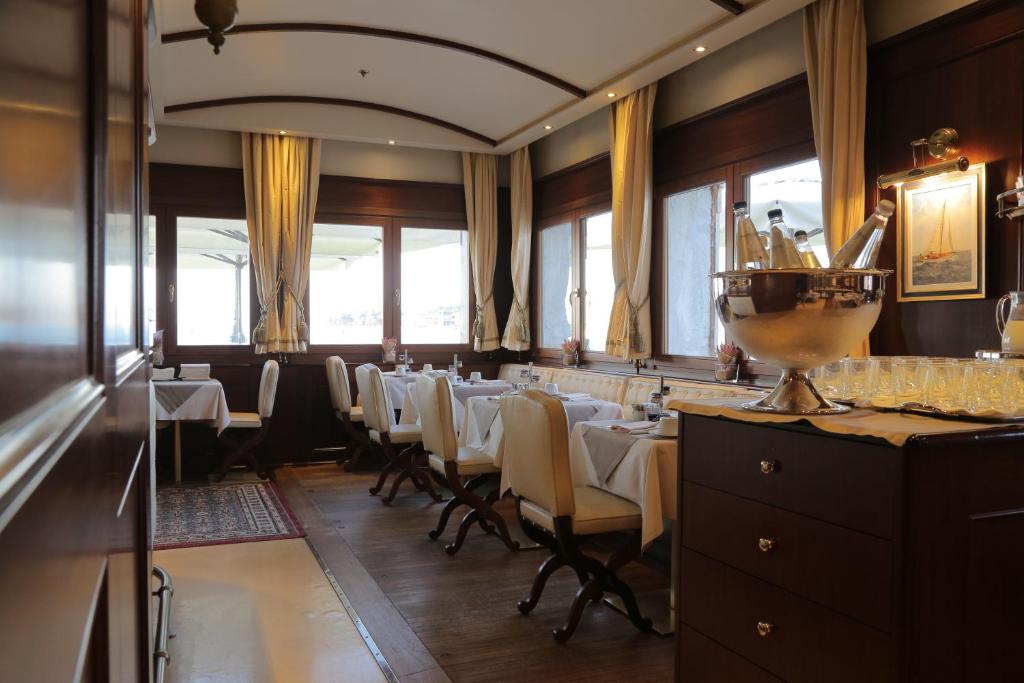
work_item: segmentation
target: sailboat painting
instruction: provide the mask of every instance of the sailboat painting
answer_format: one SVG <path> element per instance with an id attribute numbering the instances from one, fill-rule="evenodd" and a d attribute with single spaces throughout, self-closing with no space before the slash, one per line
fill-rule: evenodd
<path id="1" fill-rule="evenodd" d="M 909 301 L 984 298 L 985 213 L 984 208 L 984 164 L 975 164 L 964 172 L 957 172 L 902 185 L 899 190 L 898 227 L 899 257 L 898 264 L 898 301 Z"/>

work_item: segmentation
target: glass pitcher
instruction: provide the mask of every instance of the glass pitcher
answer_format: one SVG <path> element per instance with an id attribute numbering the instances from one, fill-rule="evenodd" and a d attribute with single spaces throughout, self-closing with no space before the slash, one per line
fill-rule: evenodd
<path id="1" fill-rule="evenodd" d="M 997 303 L 996 318 L 997 328 L 1001 338 L 1001 349 L 1005 352 L 1024 353 L 1024 291 L 1013 291 L 1002 296 Z M 1010 305 L 1008 311 L 1005 305 L 1008 301 Z"/>

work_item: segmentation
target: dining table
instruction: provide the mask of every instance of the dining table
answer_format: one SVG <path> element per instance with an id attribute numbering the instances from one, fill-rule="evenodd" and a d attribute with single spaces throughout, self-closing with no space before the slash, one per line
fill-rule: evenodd
<path id="1" fill-rule="evenodd" d="M 486 454 L 493 458 L 496 466 L 501 468 L 501 493 L 511 489 L 506 461 L 509 456 L 503 446 L 503 428 L 499 410 L 500 398 L 496 396 L 476 396 L 468 399 L 459 431 L 459 445 L 471 448 Z M 566 413 L 570 432 L 577 423 L 586 421 L 618 419 L 622 417 L 622 408 L 620 404 L 600 399 L 584 394 L 559 395 Z"/>
<path id="2" fill-rule="evenodd" d="M 158 424 L 172 422 L 174 430 L 174 471 L 175 483 L 181 483 L 181 423 L 185 421 L 204 422 L 214 427 L 218 435 L 230 424 L 230 413 L 222 384 L 217 379 L 195 380 L 172 379 L 174 380 L 153 380 L 153 404 L 152 419 Z"/>
<path id="3" fill-rule="evenodd" d="M 453 406 L 454 420 L 457 426 L 463 423 L 465 411 L 465 405 L 468 400 L 474 397 L 492 396 L 496 397 L 513 389 L 513 385 L 502 380 L 471 380 L 458 383 L 452 385 Z M 415 383 L 407 384 L 401 406 L 400 424 L 419 424 L 418 395 Z"/>

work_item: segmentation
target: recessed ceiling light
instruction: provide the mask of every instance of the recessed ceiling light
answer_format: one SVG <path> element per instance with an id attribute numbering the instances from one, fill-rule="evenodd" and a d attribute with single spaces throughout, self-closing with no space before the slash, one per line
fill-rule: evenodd
<path id="1" fill-rule="evenodd" d="M 553 127 L 549 124 L 546 124 L 544 127 L 545 130 L 551 130 L 552 128 Z"/>
<path id="2" fill-rule="evenodd" d="M 694 51 L 698 53 L 702 53 L 706 51 L 707 49 L 705 46 L 701 45 L 694 47 Z"/>
<path id="3" fill-rule="evenodd" d="M 285 135 L 288 133 L 284 130 L 280 130 L 279 133 L 281 135 Z"/>
<path id="4" fill-rule="evenodd" d="M 395 145 L 396 143 L 396 141 L 392 139 L 393 140 L 388 140 L 388 144 L 391 145 Z"/>
<path id="5" fill-rule="evenodd" d="M 612 98 L 616 96 L 616 93 L 612 92 L 608 92 L 607 95 L 610 98 Z"/>

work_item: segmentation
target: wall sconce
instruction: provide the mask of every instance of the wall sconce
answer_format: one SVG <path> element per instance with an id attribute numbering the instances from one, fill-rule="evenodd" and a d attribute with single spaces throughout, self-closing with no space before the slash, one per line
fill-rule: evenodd
<path id="1" fill-rule="evenodd" d="M 209 30 L 208 41 L 214 48 L 214 53 L 219 55 L 221 46 L 225 43 L 224 33 L 234 27 L 238 16 L 237 0 L 195 0 L 194 11 L 198 19 Z"/>
<path id="2" fill-rule="evenodd" d="M 908 170 L 880 176 L 877 180 L 877 184 L 880 189 L 884 189 L 907 182 L 921 179 L 955 171 L 966 171 L 970 165 L 969 159 L 959 154 L 959 136 L 955 129 L 945 127 L 936 130 L 927 138 L 916 139 L 911 142 L 914 167 Z M 934 158 L 944 160 L 944 162 L 921 167 L 917 166 L 917 151 L 918 147 L 926 147 L 928 154 Z"/>

